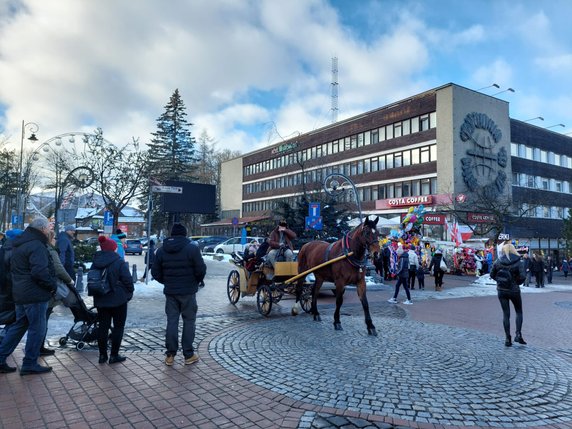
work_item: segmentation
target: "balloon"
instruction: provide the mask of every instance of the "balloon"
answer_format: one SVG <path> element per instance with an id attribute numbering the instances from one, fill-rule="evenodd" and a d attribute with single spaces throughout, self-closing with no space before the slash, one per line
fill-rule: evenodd
<path id="1" fill-rule="evenodd" d="M 412 213 L 414 211 L 415 207 L 411 207 L 408 209 L 408 213 Z"/>
<path id="2" fill-rule="evenodd" d="M 416 215 L 412 215 L 410 218 L 410 222 L 416 223 L 415 222 L 417 221 L 417 217 Z"/>
<path id="3" fill-rule="evenodd" d="M 414 224 L 409 223 L 406 227 L 405 229 L 406 231 L 410 231 L 412 229 L 413 225 Z"/>

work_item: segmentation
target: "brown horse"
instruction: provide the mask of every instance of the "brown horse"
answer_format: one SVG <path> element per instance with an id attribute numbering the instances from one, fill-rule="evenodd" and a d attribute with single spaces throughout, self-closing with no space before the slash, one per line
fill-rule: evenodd
<path id="1" fill-rule="evenodd" d="M 380 251 L 379 242 L 379 236 L 376 226 L 379 219 L 371 220 L 367 217 L 365 221 L 341 239 L 332 244 L 322 241 L 313 241 L 306 244 L 301 248 L 298 257 L 298 269 L 300 273 L 317 266 L 328 261 L 352 252 L 350 256 L 322 267 L 313 272 L 316 279 L 312 297 L 311 312 L 314 316 L 314 321 L 321 321 L 320 315 L 317 308 L 317 297 L 324 281 L 334 282 L 336 287 L 336 309 L 334 315 L 334 329 L 342 330 L 340 319 L 340 310 L 346 285 L 354 283 L 357 287 L 357 292 L 363 307 L 368 334 L 376 336 L 377 332 L 372 322 L 366 295 L 365 268 L 368 256 Z M 298 301 L 304 279 L 300 279 L 298 283 L 296 300 Z M 296 314 L 293 308 L 292 314 Z"/>

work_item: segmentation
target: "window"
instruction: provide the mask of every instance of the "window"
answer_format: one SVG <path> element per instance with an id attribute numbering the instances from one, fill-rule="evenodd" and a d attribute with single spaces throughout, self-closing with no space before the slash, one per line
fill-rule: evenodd
<path id="1" fill-rule="evenodd" d="M 384 155 L 380 156 L 379 157 L 379 170 L 385 170 L 386 168 L 386 156 Z"/>
<path id="2" fill-rule="evenodd" d="M 411 152 L 412 151 L 407 150 L 402 152 L 402 157 L 403 157 L 402 161 L 402 165 L 405 166 L 409 166 L 411 163 L 411 158 L 410 160 Z"/>
<path id="3" fill-rule="evenodd" d="M 436 112 L 432 112 L 431 114 L 430 112 L 430 128 L 435 128 L 437 127 L 437 123 Z"/>
<path id="4" fill-rule="evenodd" d="M 549 182 L 547 178 L 541 178 L 541 186 L 543 190 L 548 190 L 549 188 Z"/>
<path id="5" fill-rule="evenodd" d="M 430 149 L 430 160 L 433 161 L 437 161 L 437 150 L 436 145 L 432 145 L 428 148 Z"/>
<path id="6" fill-rule="evenodd" d="M 387 198 L 386 187 L 385 185 L 379 185 L 377 189 L 378 197 L 378 199 L 385 199 Z"/>
<path id="7" fill-rule="evenodd" d="M 562 181 L 555 181 L 555 190 L 558 192 L 562 192 L 563 189 L 562 185 Z"/>
<path id="8" fill-rule="evenodd" d="M 420 131 L 425 131 L 429 129 L 429 115 L 427 114 L 420 116 Z"/>
<path id="9" fill-rule="evenodd" d="M 421 163 L 424 163 L 429 162 L 429 147 L 423 147 L 421 148 L 420 149 L 420 155 Z"/>
<path id="10" fill-rule="evenodd" d="M 407 135 L 409 135 L 411 132 L 411 123 L 410 119 L 408 119 L 402 122 L 402 131 L 404 136 Z"/>
<path id="11" fill-rule="evenodd" d="M 415 117 L 411 119 L 411 133 L 415 133 L 419 132 L 419 117 Z"/>
<path id="12" fill-rule="evenodd" d="M 393 168 L 394 166 L 394 159 L 393 154 L 387 154 L 386 157 L 386 168 L 389 169 Z"/>
<path id="13" fill-rule="evenodd" d="M 397 198 L 404 196 L 402 192 L 402 185 L 401 183 L 397 183 L 393 185 L 394 189 L 394 197 Z"/>
<path id="14" fill-rule="evenodd" d="M 511 146 L 511 156 L 518 156 L 518 145 L 514 143 L 511 143 L 510 148 Z"/>
<path id="15" fill-rule="evenodd" d="M 402 134 L 402 123 L 400 122 L 394 124 L 394 137 L 396 138 L 401 136 Z"/>
<path id="16" fill-rule="evenodd" d="M 540 161 L 545 163 L 548 162 L 548 156 L 547 151 L 541 150 L 540 155 Z"/>
<path id="17" fill-rule="evenodd" d="M 403 166 L 403 158 L 402 153 L 399 152 L 394 154 L 394 168 L 398 168 Z"/>
<path id="18" fill-rule="evenodd" d="M 366 159 L 362 161 L 364 162 L 363 163 L 364 173 L 369 173 L 371 171 L 370 166 L 370 159 Z"/>
<path id="19" fill-rule="evenodd" d="M 409 182 L 404 182 L 402 185 L 402 197 L 403 195 L 405 197 L 413 195 L 411 193 L 411 183 Z"/>
<path id="20" fill-rule="evenodd" d="M 377 158 L 371 158 L 371 171 L 374 172 L 379 171 L 379 159 Z"/>
<path id="21" fill-rule="evenodd" d="M 531 160 L 533 159 L 533 152 L 531 147 L 526 146 L 526 150 L 525 157 L 526 159 Z"/>
<path id="22" fill-rule="evenodd" d="M 358 162 L 357 160 L 357 174 L 363 174 L 364 172 L 364 162 L 363 160 L 359 160 Z"/>
<path id="23" fill-rule="evenodd" d="M 532 188 L 536 187 L 535 186 L 535 177 L 532 175 L 528 175 L 527 180 L 527 187 Z"/>
<path id="24" fill-rule="evenodd" d="M 417 148 L 411 150 L 411 163 L 412 165 L 419 164 L 420 162 L 420 152 L 419 148 Z"/>
<path id="25" fill-rule="evenodd" d="M 357 135 L 357 147 L 365 146 L 364 145 L 364 135 L 365 134 L 361 133 Z"/>
<path id="26" fill-rule="evenodd" d="M 393 138 L 393 125 L 387 125 L 389 126 L 385 127 L 386 133 L 386 139 L 388 140 Z"/>

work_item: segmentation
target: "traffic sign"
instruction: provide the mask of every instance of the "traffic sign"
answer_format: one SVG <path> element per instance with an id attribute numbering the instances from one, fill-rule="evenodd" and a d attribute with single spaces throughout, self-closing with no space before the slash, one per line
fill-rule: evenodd
<path id="1" fill-rule="evenodd" d="M 310 229 L 321 230 L 323 229 L 322 219 L 321 215 L 320 217 L 313 217 L 309 216 L 305 218 L 306 224 L 306 229 Z"/>
<path id="2" fill-rule="evenodd" d="M 233 226 L 237 226 L 239 222 L 239 219 L 237 217 L 233 217 L 232 220 L 232 224 Z"/>
<path id="3" fill-rule="evenodd" d="M 103 222 L 104 226 L 113 226 L 114 217 L 112 212 L 110 211 L 104 211 L 104 220 Z"/>
<path id="4" fill-rule="evenodd" d="M 320 203 L 318 202 L 313 202 L 309 203 L 309 212 L 308 217 L 316 218 L 320 217 Z"/>
<path id="5" fill-rule="evenodd" d="M 170 186 L 161 186 L 155 185 L 157 186 L 151 186 L 151 192 L 162 193 L 168 193 L 181 194 L 183 193 L 183 189 L 182 187 Z"/>

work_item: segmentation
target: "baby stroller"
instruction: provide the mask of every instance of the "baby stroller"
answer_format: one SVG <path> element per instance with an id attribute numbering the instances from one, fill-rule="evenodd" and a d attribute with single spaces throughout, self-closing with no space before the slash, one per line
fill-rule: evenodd
<path id="1" fill-rule="evenodd" d="M 88 309 L 75 287 L 71 286 L 67 286 L 69 290 L 69 294 L 61 300 L 65 306 L 69 308 L 74 316 L 74 323 L 67 334 L 59 339 L 59 344 L 64 347 L 71 339 L 77 350 L 82 350 L 86 344 L 94 346 L 96 345 L 98 334 L 98 323 L 97 312 L 93 309 Z"/>

